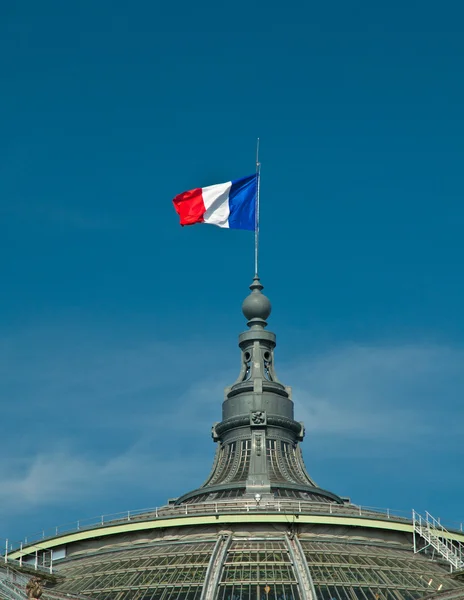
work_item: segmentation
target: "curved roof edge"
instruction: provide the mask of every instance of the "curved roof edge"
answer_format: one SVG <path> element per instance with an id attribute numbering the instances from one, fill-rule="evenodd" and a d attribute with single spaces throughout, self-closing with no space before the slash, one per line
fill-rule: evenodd
<path id="1" fill-rule="evenodd" d="M 281 523 L 288 524 L 289 512 L 251 512 L 244 513 L 190 515 L 166 517 L 105 525 L 70 533 L 66 533 L 31 544 L 9 553 L 8 558 L 15 560 L 33 553 L 37 550 L 46 550 L 55 548 L 63 545 L 95 538 L 155 529 L 198 526 L 204 525 L 262 523 Z M 303 524 L 310 524 L 357 527 L 395 531 L 409 533 L 413 533 L 413 524 L 404 520 L 388 518 L 387 515 L 377 517 L 365 515 L 351 516 L 328 514 L 312 514 L 292 513 L 297 522 Z M 449 532 L 449 539 L 464 543 L 464 533 Z"/>

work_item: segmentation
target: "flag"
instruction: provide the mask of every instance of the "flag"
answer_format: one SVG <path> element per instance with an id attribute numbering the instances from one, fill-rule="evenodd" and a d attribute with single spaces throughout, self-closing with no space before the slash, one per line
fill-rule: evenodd
<path id="1" fill-rule="evenodd" d="M 255 230 L 257 188 L 258 180 L 258 175 L 254 174 L 243 178 L 228 182 L 195 189 L 181 193 L 173 199 L 174 208 L 180 217 L 180 222 L 182 226 L 200 223 L 213 224 L 223 228 Z"/>

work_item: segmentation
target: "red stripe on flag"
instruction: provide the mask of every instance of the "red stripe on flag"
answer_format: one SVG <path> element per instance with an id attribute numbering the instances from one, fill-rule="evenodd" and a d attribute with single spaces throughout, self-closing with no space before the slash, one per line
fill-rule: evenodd
<path id="1" fill-rule="evenodd" d="M 203 222 L 203 216 L 206 210 L 203 200 L 202 193 L 202 188 L 198 188 L 184 192 L 178 195 L 172 200 L 176 211 L 180 217 L 180 223 L 182 226 L 186 225 L 190 225 Z"/>

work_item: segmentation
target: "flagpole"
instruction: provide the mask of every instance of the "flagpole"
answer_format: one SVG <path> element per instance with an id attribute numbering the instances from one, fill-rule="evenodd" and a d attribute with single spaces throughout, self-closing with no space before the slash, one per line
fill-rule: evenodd
<path id="1" fill-rule="evenodd" d="M 258 136 L 257 140 L 256 151 L 256 169 L 257 187 L 257 191 L 255 213 L 255 277 L 258 277 L 258 268 L 259 246 L 259 229 L 260 221 L 259 223 L 260 211 L 260 175 L 261 165 L 259 161 L 259 148 L 260 140 Z"/>

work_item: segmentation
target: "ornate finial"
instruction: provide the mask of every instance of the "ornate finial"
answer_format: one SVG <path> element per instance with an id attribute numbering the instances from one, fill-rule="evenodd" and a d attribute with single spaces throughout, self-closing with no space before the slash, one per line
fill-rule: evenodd
<path id="1" fill-rule="evenodd" d="M 250 286 L 251 292 L 245 299 L 242 305 L 242 311 L 245 317 L 247 318 L 249 326 L 257 325 L 262 327 L 266 327 L 266 319 L 271 315 L 271 304 L 269 300 L 262 292 L 263 286 L 260 282 L 259 276 L 255 275 L 253 282 Z"/>
<path id="2" fill-rule="evenodd" d="M 304 431 L 302 424 L 294 420 L 291 390 L 278 380 L 274 367 L 274 350 L 276 346 L 276 335 L 266 329 L 266 319 L 271 315 L 271 302 L 262 292 L 263 287 L 257 274 L 255 275 L 248 295 L 242 305 L 242 311 L 248 321 L 249 329 L 239 334 L 239 345 L 241 352 L 241 367 L 237 380 L 225 390 L 221 422 L 213 424 L 212 435 L 214 441 L 219 443 L 218 453 L 211 474 L 203 486 L 177 499 L 176 505 L 192 502 L 211 502 L 220 497 L 249 499 L 253 497 L 257 504 L 262 500 L 285 497 L 301 500 L 343 503 L 337 496 L 318 487 L 307 474 L 298 444 L 303 439 Z"/>

